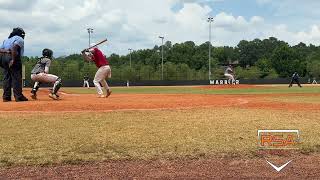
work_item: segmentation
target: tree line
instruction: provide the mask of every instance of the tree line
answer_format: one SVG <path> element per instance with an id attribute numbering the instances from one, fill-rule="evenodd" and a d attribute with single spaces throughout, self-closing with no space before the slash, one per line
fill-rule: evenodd
<path id="1" fill-rule="evenodd" d="M 216 47 L 211 46 L 211 79 L 218 79 L 223 78 L 224 70 L 225 66 L 230 63 L 235 64 L 235 71 L 237 79 L 254 79 L 265 78 L 290 77 L 295 70 L 303 77 L 312 77 L 319 78 L 320 74 L 320 47 L 311 44 L 309 45 L 302 43 L 292 46 L 285 42 L 272 37 L 262 40 L 256 39 L 251 41 L 241 40 L 235 48 L 230 46 Z M 173 44 L 169 40 L 163 45 L 164 55 L 163 78 L 166 80 L 208 80 L 208 59 L 209 41 L 197 46 L 193 41 L 189 41 Z M 162 62 L 161 53 L 162 47 L 157 45 L 152 48 L 136 50 L 132 51 L 131 56 L 132 65 L 130 68 L 130 54 L 124 55 L 112 54 L 107 57 L 112 67 L 112 80 L 162 80 Z M 85 62 L 80 54 L 74 54 L 64 57 L 58 57 L 52 63 L 50 73 L 60 76 L 66 80 L 82 80 L 83 76 L 87 74 L 92 78 L 97 70 L 94 64 Z M 23 57 L 23 63 L 26 68 L 26 78 L 30 78 L 30 72 L 39 57 Z"/>

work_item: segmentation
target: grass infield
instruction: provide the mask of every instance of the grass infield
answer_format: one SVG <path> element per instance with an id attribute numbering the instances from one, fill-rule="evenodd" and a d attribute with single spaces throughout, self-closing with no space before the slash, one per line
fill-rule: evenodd
<path id="1" fill-rule="evenodd" d="M 315 112 L 286 112 L 275 110 L 261 110 L 234 108 L 200 108 L 187 110 L 162 110 L 110 112 L 106 113 L 28 113 L 24 114 L 10 113 L 0 113 L 0 166 L 21 165 L 45 165 L 59 163 L 74 163 L 86 161 L 94 161 L 132 159 L 190 158 L 195 158 L 230 155 L 235 156 L 255 156 L 257 149 L 257 129 L 299 129 L 303 138 L 300 152 L 320 152 L 320 138 L 319 134 L 320 124 L 319 114 Z"/>

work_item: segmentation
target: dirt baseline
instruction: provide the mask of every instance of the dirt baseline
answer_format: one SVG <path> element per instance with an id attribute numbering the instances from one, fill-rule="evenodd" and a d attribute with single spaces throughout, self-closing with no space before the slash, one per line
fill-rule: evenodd
<path id="1" fill-rule="evenodd" d="M 118 161 L 110 161 L 80 164 L 76 165 L 59 165 L 43 167 L 16 167 L 4 169 L 0 169 L 0 179 L 18 179 L 22 178 L 27 179 L 291 179 L 319 179 L 320 175 L 320 166 L 319 168 L 320 158 L 318 155 L 299 155 L 294 157 L 293 161 L 286 167 L 282 171 L 278 172 L 269 165 L 264 158 L 216 158 L 204 159 L 182 160 L 164 160 L 146 161 L 140 160 L 132 161 L 128 160 Z M 289 157 L 276 161 L 272 163 L 282 164 L 288 161 Z"/>

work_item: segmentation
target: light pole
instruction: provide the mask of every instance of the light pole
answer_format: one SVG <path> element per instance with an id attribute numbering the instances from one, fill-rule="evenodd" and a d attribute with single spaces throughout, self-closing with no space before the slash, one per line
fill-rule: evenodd
<path id="1" fill-rule="evenodd" d="M 91 28 L 87 28 L 87 29 L 89 36 L 89 43 L 88 47 L 90 47 L 91 42 L 90 41 L 91 36 L 90 36 L 92 32 L 93 34 L 93 29 Z"/>
<path id="2" fill-rule="evenodd" d="M 209 73 L 208 71 L 209 81 L 211 78 L 211 24 L 213 21 L 213 17 L 208 17 L 208 20 L 207 20 L 209 23 L 209 61 L 208 59 L 209 63 L 208 61 L 209 65 Z"/>
<path id="3" fill-rule="evenodd" d="M 164 59 L 163 54 L 163 46 L 164 36 L 160 36 L 158 37 L 162 39 L 162 48 L 161 52 L 162 56 L 162 63 L 161 61 L 162 70 L 161 77 L 163 81 L 163 57 Z"/>
<path id="4" fill-rule="evenodd" d="M 131 67 L 131 53 L 132 49 L 131 48 L 127 49 L 129 50 L 130 58 L 130 69 Z"/>

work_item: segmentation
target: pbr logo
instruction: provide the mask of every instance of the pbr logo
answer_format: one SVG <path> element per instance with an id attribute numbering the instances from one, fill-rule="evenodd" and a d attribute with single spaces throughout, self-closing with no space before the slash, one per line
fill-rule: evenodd
<path id="1" fill-rule="evenodd" d="M 299 130 L 258 130 L 258 145 L 260 149 L 298 149 L 298 146 L 300 142 L 300 137 Z"/>

